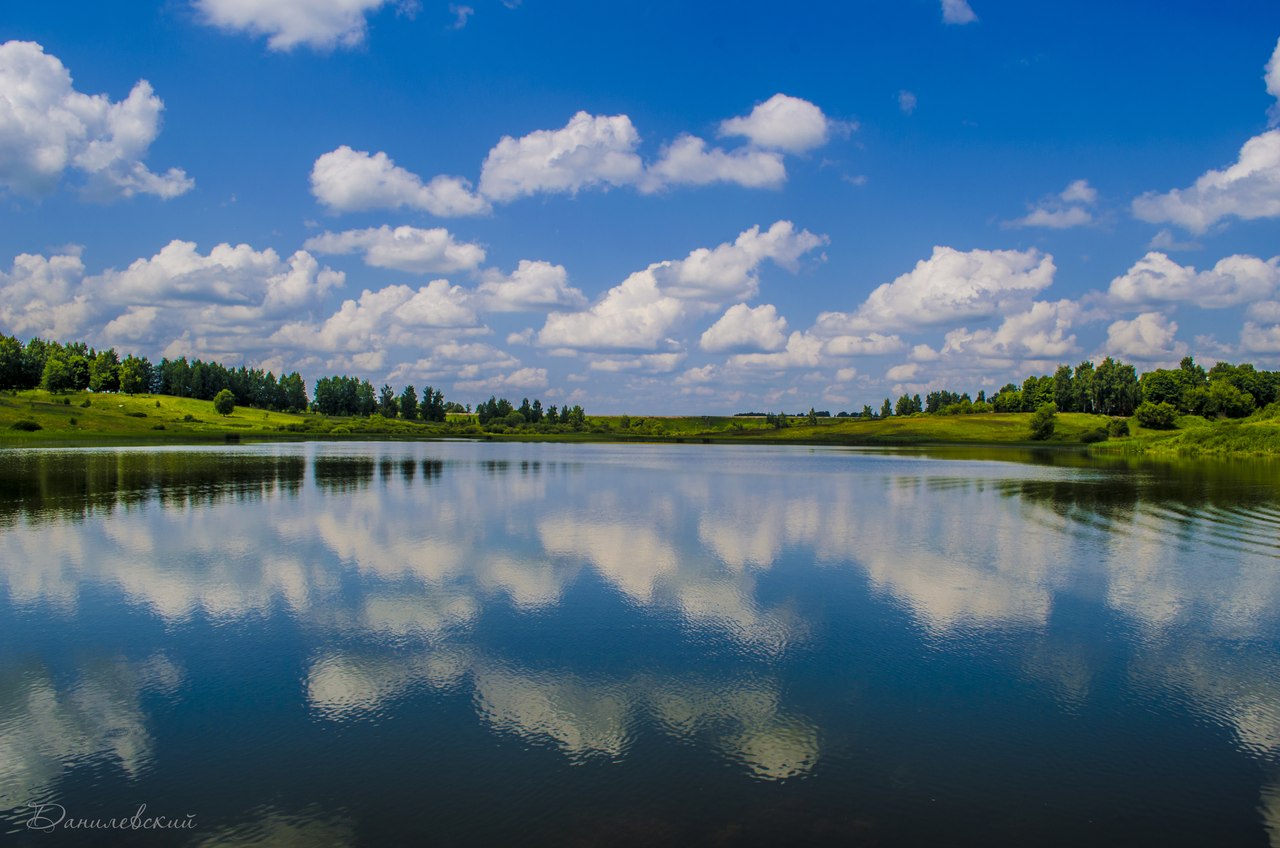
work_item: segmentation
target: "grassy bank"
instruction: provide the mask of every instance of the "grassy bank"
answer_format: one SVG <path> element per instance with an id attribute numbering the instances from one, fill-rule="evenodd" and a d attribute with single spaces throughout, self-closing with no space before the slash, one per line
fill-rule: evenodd
<path id="1" fill-rule="evenodd" d="M 1212 421 L 1196 416 L 1183 416 L 1177 420 L 1177 430 L 1151 430 L 1142 428 L 1131 422 L 1134 432 L 1129 438 L 1106 442 L 1093 446 L 1093 452 L 1154 456 L 1280 457 L 1280 407 L 1274 404 L 1245 419 Z"/>
<path id="2" fill-rule="evenodd" d="M 762 418 L 702 416 L 589 416 L 586 429 L 578 432 L 538 432 L 534 429 L 495 427 L 483 431 L 472 416 L 452 415 L 446 423 L 411 422 L 374 415 L 368 418 L 279 413 L 241 407 L 225 417 L 215 412 L 211 402 L 165 396 L 76 393 L 59 396 L 38 390 L 0 395 L 0 443 L 8 445 L 86 443 L 184 443 L 235 439 L 450 438 L 483 438 L 497 441 L 612 442 L 678 441 L 875 446 L 974 445 L 1085 447 L 1085 435 L 1107 426 L 1107 417 L 1075 413 L 1057 414 L 1054 436 L 1045 443 L 1030 440 L 1030 413 L 994 413 L 955 416 L 921 415 L 868 420 L 848 418 L 789 419 L 789 426 L 776 428 Z M 1209 421 L 1191 416 L 1180 419 L 1177 431 L 1144 430 L 1131 421 L 1133 436 L 1089 445 L 1094 453 L 1163 456 L 1280 456 L 1280 410 L 1270 409 L 1240 421 Z M 28 421 L 30 431 L 14 427 Z"/>

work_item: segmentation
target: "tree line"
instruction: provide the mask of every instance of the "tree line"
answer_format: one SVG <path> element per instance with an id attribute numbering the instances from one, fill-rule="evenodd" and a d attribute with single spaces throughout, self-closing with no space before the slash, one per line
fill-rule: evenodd
<path id="1" fill-rule="evenodd" d="M 272 372 L 244 367 L 230 368 L 214 361 L 163 358 L 158 364 L 130 353 L 122 359 L 114 348 L 97 350 L 83 342 L 60 343 L 35 337 L 24 344 L 14 337 L 0 335 L 0 390 L 22 390 L 40 388 L 56 393 L 79 391 L 161 394 L 212 401 L 222 390 L 230 391 L 238 404 L 265 409 L 294 412 L 304 412 L 309 406 L 305 382 L 297 371 L 277 377 Z"/>

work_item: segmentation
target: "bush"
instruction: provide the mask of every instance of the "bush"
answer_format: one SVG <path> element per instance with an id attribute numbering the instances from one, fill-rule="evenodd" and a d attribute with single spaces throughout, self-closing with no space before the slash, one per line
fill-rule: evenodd
<path id="1" fill-rule="evenodd" d="M 91 400 L 87 397 L 78 405 L 82 408 L 87 408 L 91 407 Z"/>
<path id="2" fill-rule="evenodd" d="M 1031 429 L 1031 439 L 1040 441 L 1049 439 L 1053 435 L 1056 425 L 1056 406 L 1052 403 L 1045 403 L 1038 407 L 1032 417 L 1030 425 Z"/>
<path id="3" fill-rule="evenodd" d="M 155 401 L 155 406 L 156 408 L 160 408 L 162 403 L 158 400 Z"/>
<path id="4" fill-rule="evenodd" d="M 143 412 L 126 412 L 125 417 L 143 418 L 147 417 L 147 414 Z"/>
<path id="5" fill-rule="evenodd" d="M 35 421 L 30 419 L 21 419 L 12 424 L 12 429 L 27 432 L 32 432 L 42 430 L 42 425 Z"/>
<path id="6" fill-rule="evenodd" d="M 69 423 L 71 426 L 75 426 L 79 423 L 76 417 L 70 417 L 69 419 Z"/>
<path id="7" fill-rule="evenodd" d="M 61 399 L 60 403 L 65 406 L 69 406 L 71 402 L 69 398 L 65 397 Z"/>
<path id="8" fill-rule="evenodd" d="M 151 430 L 166 430 L 166 425 L 162 424 L 157 424 L 152 426 Z"/>
<path id="9" fill-rule="evenodd" d="M 236 399 L 234 395 L 229 389 L 223 389 L 217 393 L 213 399 L 213 404 L 215 411 L 224 416 L 230 415 L 234 411 Z"/>
<path id="10" fill-rule="evenodd" d="M 1108 429 L 1101 427 L 1085 432 L 1081 437 L 1081 442 L 1088 444 L 1101 442 L 1107 440 L 1109 436 Z"/>
<path id="11" fill-rule="evenodd" d="M 1141 426 L 1149 429 L 1166 430 L 1175 428 L 1178 411 L 1173 405 L 1166 402 L 1154 403 L 1146 400 L 1135 409 L 1134 417 Z"/>
<path id="12" fill-rule="evenodd" d="M 1126 419 L 1118 418 L 1110 420 L 1107 425 L 1107 432 L 1110 437 L 1117 438 L 1126 437 L 1131 435 L 1129 423 Z"/>

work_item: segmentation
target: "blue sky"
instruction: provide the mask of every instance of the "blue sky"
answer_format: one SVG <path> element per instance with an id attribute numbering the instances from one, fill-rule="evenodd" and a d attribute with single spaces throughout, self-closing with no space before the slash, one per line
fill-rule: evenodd
<path id="1" fill-rule="evenodd" d="M 810 5 L 349 0 L 168 0 L 151 4 L 16 4 L 0 20 L 0 332 L 86 341 L 152 356 L 202 357 L 318 376 L 349 372 L 398 386 L 433 384 L 464 404 L 495 394 L 583 404 L 589 412 L 718 413 L 752 409 L 856 409 L 905 392 L 994 389 L 1011 379 L 1111 354 L 1148 369 L 1188 355 L 1280 367 L 1280 57 L 1280 6 L 1272 2 L 1025 3 L 983 0 L 884 0 Z"/>

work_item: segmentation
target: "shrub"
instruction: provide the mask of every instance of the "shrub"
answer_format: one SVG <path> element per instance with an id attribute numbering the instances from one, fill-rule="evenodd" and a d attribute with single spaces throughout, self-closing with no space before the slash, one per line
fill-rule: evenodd
<path id="1" fill-rule="evenodd" d="M 42 425 L 35 421 L 30 419 L 20 419 L 12 424 L 12 429 L 27 432 L 32 432 L 42 430 Z"/>
<path id="2" fill-rule="evenodd" d="M 139 412 L 126 412 L 124 416 L 138 418 L 143 418 L 148 417 L 146 413 L 138 411 Z"/>
<path id="3" fill-rule="evenodd" d="M 155 401 L 155 406 L 156 408 L 160 408 L 162 403 L 158 400 Z"/>
<path id="4" fill-rule="evenodd" d="M 1030 423 L 1032 440 L 1048 440 L 1053 435 L 1056 424 L 1056 406 L 1052 403 L 1046 403 L 1039 406 L 1033 415 Z"/>
<path id="5" fill-rule="evenodd" d="M 165 430 L 166 426 L 162 423 L 151 426 L 153 430 Z"/>
<path id="6" fill-rule="evenodd" d="M 191 414 L 185 414 L 181 420 L 184 422 L 193 423 L 202 423 Z"/>
<path id="7" fill-rule="evenodd" d="M 229 389 L 223 389 L 217 393 L 213 399 L 213 404 L 215 411 L 224 416 L 230 415 L 235 410 L 235 396 Z"/>
<path id="8" fill-rule="evenodd" d="M 1126 419 L 1118 418 L 1114 418 L 1109 421 L 1107 425 L 1107 432 L 1109 436 L 1117 438 L 1130 436 L 1131 434 L 1129 423 Z"/>
<path id="9" fill-rule="evenodd" d="M 69 398 L 65 397 L 60 400 L 61 404 L 65 406 L 69 406 L 71 402 Z"/>
<path id="10" fill-rule="evenodd" d="M 91 407 L 91 400 L 87 397 L 78 405 L 82 408 L 87 408 Z"/>
<path id="11" fill-rule="evenodd" d="M 71 426 L 75 426 L 79 423 L 76 417 L 70 417 L 69 419 L 69 423 Z"/>
<path id="12" fill-rule="evenodd" d="M 1145 401 L 1135 409 L 1134 417 L 1143 428 L 1162 430 L 1174 429 L 1178 413 L 1176 408 L 1167 402 L 1153 403 Z"/>
<path id="13" fill-rule="evenodd" d="M 1109 436 L 1107 428 L 1099 427 L 1084 433 L 1081 437 L 1081 443 L 1090 444 L 1100 442 L 1107 440 Z"/>

